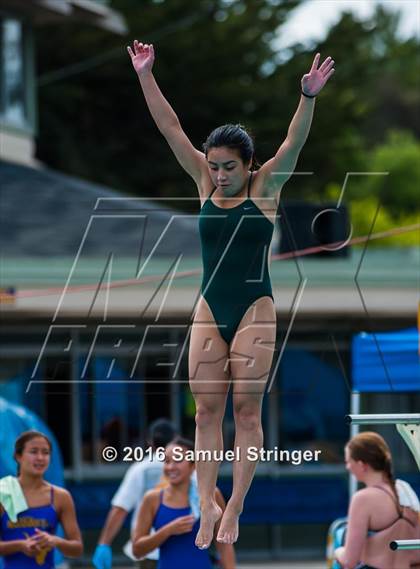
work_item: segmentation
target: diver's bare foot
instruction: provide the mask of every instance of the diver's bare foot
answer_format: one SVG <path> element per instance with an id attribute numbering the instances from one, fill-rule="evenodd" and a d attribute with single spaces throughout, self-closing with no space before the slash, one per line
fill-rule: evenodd
<path id="1" fill-rule="evenodd" d="M 239 534 L 239 518 L 241 511 L 239 511 L 233 507 L 229 507 L 229 504 L 228 504 L 223 514 L 219 530 L 217 536 L 217 541 L 221 543 L 232 544 L 236 542 L 238 538 Z"/>
<path id="2" fill-rule="evenodd" d="M 220 518 L 222 514 L 221 508 L 215 503 L 207 507 L 201 509 L 200 523 L 200 527 L 196 537 L 195 544 L 198 548 L 202 549 L 206 549 L 210 546 L 213 539 L 214 527 L 217 522 Z"/>

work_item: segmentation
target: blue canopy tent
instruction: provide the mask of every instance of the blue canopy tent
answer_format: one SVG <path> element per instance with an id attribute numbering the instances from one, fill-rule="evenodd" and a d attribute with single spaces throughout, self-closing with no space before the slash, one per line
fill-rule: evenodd
<path id="1" fill-rule="evenodd" d="M 420 391 L 420 360 L 418 351 L 419 347 L 419 334 L 417 328 L 412 328 L 396 332 L 369 334 L 363 332 L 354 337 L 352 349 L 353 356 L 352 365 L 353 389 L 357 393 L 370 392 L 405 392 Z"/>
<path id="2" fill-rule="evenodd" d="M 0 477 L 8 475 L 16 475 L 16 463 L 13 457 L 15 440 L 23 432 L 29 430 L 36 430 L 44 433 L 48 436 L 52 443 L 53 448 L 50 465 L 46 473 L 45 478 L 51 483 L 60 486 L 64 486 L 64 473 L 61 452 L 57 442 L 53 434 L 43 421 L 36 415 L 23 406 L 14 404 L 9 402 L 0 396 Z"/>
<path id="3" fill-rule="evenodd" d="M 420 392 L 420 374 L 419 333 L 416 327 L 404 330 L 382 333 L 360 333 L 353 338 L 352 347 L 352 370 L 353 388 L 351 402 L 351 414 L 360 414 L 360 405 L 362 393 L 385 393 Z M 351 436 L 357 434 L 360 426 L 351 424 Z M 353 479 L 350 483 L 350 494 L 356 490 L 356 483 Z"/>

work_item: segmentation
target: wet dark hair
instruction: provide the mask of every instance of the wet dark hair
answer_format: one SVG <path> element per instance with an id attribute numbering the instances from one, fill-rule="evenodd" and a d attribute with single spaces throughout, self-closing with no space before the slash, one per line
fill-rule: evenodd
<path id="1" fill-rule="evenodd" d="M 240 156 L 243 163 L 245 164 L 252 160 L 251 168 L 252 170 L 257 169 L 259 165 L 254 156 L 254 140 L 250 133 L 240 124 L 225 124 L 214 129 L 207 138 L 206 142 L 203 145 L 203 150 L 207 159 L 208 151 L 212 148 L 216 148 L 225 147 L 238 150 Z"/>
<path id="2" fill-rule="evenodd" d="M 40 437 L 45 439 L 48 444 L 50 452 L 51 454 L 52 448 L 52 444 L 50 440 L 44 433 L 34 430 L 32 430 L 23 432 L 15 441 L 14 457 L 22 455 L 26 444 L 32 440 L 32 439 Z M 17 469 L 17 474 L 20 475 L 20 466 L 18 462 Z"/>
<path id="3" fill-rule="evenodd" d="M 153 421 L 150 425 L 148 429 L 148 439 L 150 443 L 155 449 L 160 447 L 164 447 L 177 435 L 177 430 L 174 424 L 169 420 L 164 418 L 160 418 Z"/>
<path id="4" fill-rule="evenodd" d="M 392 488 L 398 501 L 398 496 L 396 491 L 391 452 L 386 442 L 381 435 L 372 431 L 367 431 L 356 435 L 346 444 L 351 458 L 356 461 L 361 461 L 369 465 L 375 471 L 383 472 Z"/>
<path id="5" fill-rule="evenodd" d="M 181 447 L 188 451 L 194 451 L 194 443 L 189 439 L 185 438 L 181 436 L 176 436 L 174 439 L 169 442 L 166 446 L 172 445 L 176 446 Z M 194 462 L 194 460 L 190 460 L 190 462 Z"/>

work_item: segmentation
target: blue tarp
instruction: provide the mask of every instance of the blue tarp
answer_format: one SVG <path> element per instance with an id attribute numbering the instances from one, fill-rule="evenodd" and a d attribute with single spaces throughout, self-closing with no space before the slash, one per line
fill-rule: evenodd
<path id="1" fill-rule="evenodd" d="M 360 333 L 353 338 L 352 353 L 352 366 L 353 390 L 360 392 L 407 392 L 420 391 L 420 371 L 419 334 L 416 328 L 393 332 L 369 334 L 365 333 Z"/>
<path id="2" fill-rule="evenodd" d="M 45 433 L 52 442 L 53 448 L 50 465 L 44 477 L 51 483 L 60 486 L 64 486 L 64 477 L 63 464 L 60 450 L 57 442 L 54 436 L 42 420 L 32 412 L 22 406 L 11 403 L 0 396 L 0 477 L 8 475 L 16 475 L 16 463 L 13 457 L 15 440 L 23 432 L 29 430 L 36 430 Z"/>
<path id="3" fill-rule="evenodd" d="M 302 349 L 294 348 L 285 351 L 280 364 L 280 373 L 277 379 L 281 393 L 280 400 L 282 436 L 291 442 L 306 442 L 315 439 L 326 440 L 343 444 L 348 434 L 348 428 L 342 418 L 348 411 L 348 391 L 339 367 L 323 361 L 322 356 Z"/>
<path id="4" fill-rule="evenodd" d="M 9 475 L 16 475 L 16 463 L 13 457 L 15 440 L 23 432 L 29 430 L 37 430 L 47 435 L 51 442 L 53 448 L 49 467 L 45 474 L 45 479 L 55 485 L 64 487 L 64 468 L 60 449 L 54 436 L 50 430 L 40 418 L 32 412 L 22 406 L 11 403 L 0 396 L 0 478 Z M 55 553 L 55 562 L 60 563 L 63 558 L 62 554 L 57 550 Z M 62 535 L 62 529 L 60 525 L 57 531 L 58 535 Z M 2 561 L 0 558 L 0 569 L 2 568 Z"/>

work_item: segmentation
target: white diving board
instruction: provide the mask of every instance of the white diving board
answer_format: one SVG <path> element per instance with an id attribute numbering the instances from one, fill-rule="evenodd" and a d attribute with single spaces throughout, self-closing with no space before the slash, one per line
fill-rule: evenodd
<path id="1" fill-rule="evenodd" d="M 396 540 L 391 542 L 390 544 L 390 548 L 395 551 L 396 550 L 415 550 L 420 549 L 420 539 L 418 540 Z"/>
<path id="2" fill-rule="evenodd" d="M 347 423 L 354 425 L 372 425 L 376 424 L 385 425 L 395 425 L 398 432 L 406 443 L 414 458 L 420 471 L 420 413 L 412 414 L 351 414 L 346 416 Z"/>
<path id="3" fill-rule="evenodd" d="M 420 413 L 413 414 L 351 414 L 346 416 L 347 423 L 361 425 L 382 424 L 393 424 L 416 425 L 420 425 Z"/>
<path id="4" fill-rule="evenodd" d="M 418 468 L 420 469 L 420 414 L 351 414 L 346 416 L 347 423 L 354 425 L 372 425 L 376 424 L 385 425 L 387 424 L 396 426 L 397 430 L 405 442 L 412 453 L 417 463 Z M 420 550 L 420 540 L 395 540 L 390 543 L 390 548 L 395 551 L 400 550 Z"/>

